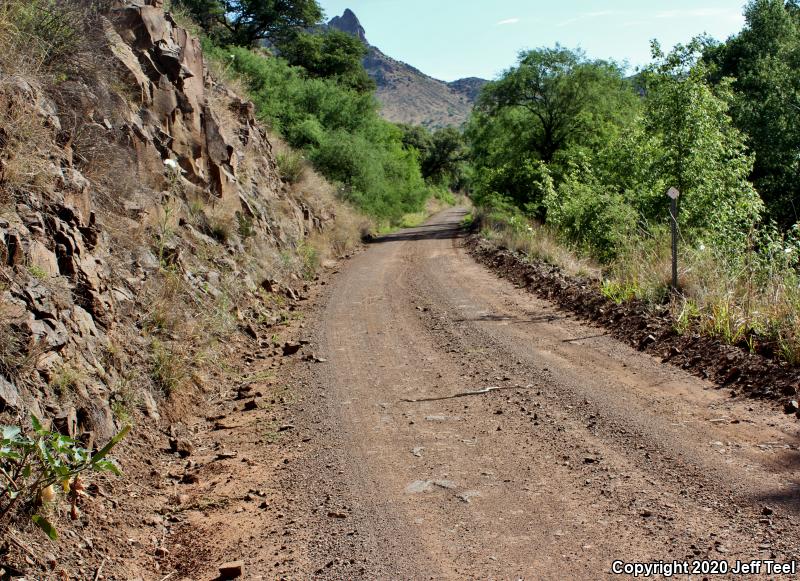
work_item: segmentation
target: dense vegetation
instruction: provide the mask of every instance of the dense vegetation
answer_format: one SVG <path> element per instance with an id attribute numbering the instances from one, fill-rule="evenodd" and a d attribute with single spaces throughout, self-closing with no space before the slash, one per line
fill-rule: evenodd
<path id="1" fill-rule="evenodd" d="M 800 221 L 800 183 L 797 178 L 800 167 L 800 126 L 797 122 L 800 110 L 800 7 L 796 1 L 759 0 L 749 3 L 745 13 L 747 25 L 741 33 L 724 43 L 706 42 L 702 57 L 707 66 L 707 77 L 713 85 L 718 85 L 726 78 L 732 79 L 730 105 L 730 114 L 735 125 L 747 136 L 748 144 L 755 156 L 752 179 L 767 208 L 770 217 L 784 227 L 788 227 Z"/>
<path id="2" fill-rule="evenodd" d="M 418 141 L 408 139 L 408 130 L 381 119 L 374 93 L 375 85 L 365 72 L 362 61 L 367 49 L 358 39 L 347 34 L 320 26 L 321 11 L 314 1 L 290 2 L 293 11 L 302 11 L 302 18 L 292 13 L 284 18 L 272 13 L 281 3 L 260 1 L 230 3 L 213 0 L 183 0 L 180 4 L 203 27 L 205 55 L 223 66 L 225 72 L 243 80 L 261 119 L 295 149 L 301 151 L 319 172 L 340 186 L 341 195 L 367 214 L 384 223 L 399 223 L 404 215 L 420 212 L 432 195 L 442 198 L 455 175 L 452 158 L 458 154 L 450 140 L 428 134 Z M 255 21 L 243 37 L 236 29 L 253 20 L 257 5 L 264 14 L 263 21 Z M 268 38 L 270 48 L 255 48 L 254 42 Z"/>
<path id="3" fill-rule="evenodd" d="M 752 0 L 747 7 L 744 31 L 722 44 L 701 37 L 666 54 L 654 43 L 652 64 L 631 79 L 613 62 L 590 60 L 582 53 L 558 46 L 521 53 L 518 64 L 485 89 L 466 131 L 474 169 L 473 194 L 496 224 L 501 224 L 518 245 L 534 248 L 538 237 L 551 236 L 603 264 L 606 293 L 620 300 L 636 296 L 661 303 L 671 301 L 682 328 L 699 327 L 730 342 L 797 360 L 800 355 L 797 222 L 798 176 L 800 157 L 800 11 L 794 1 Z M 665 194 L 669 187 L 679 188 L 682 256 L 681 294 L 669 293 L 668 201 Z M 529 230 L 529 220 L 544 226 Z"/>
<path id="4" fill-rule="evenodd" d="M 315 25 L 322 19 L 322 11 L 316 0 L 181 0 L 179 3 L 216 43 L 228 45 L 253 46 L 260 41 L 268 41 L 272 43 L 280 43 L 295 36 L 299 31 Z"/>

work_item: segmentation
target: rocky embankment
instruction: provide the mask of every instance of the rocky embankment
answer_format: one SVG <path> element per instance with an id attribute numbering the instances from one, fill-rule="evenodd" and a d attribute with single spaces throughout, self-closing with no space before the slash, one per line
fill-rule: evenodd
<path id="1" fill-rule="evenodd" d="M 255 120 L 253 106 L 214 81 L 206 70 L 198 41 L 181 28 L 155 3 L 124 5 L 100 21 L 106 67 L 99 78 L 69 79 L 48 90 L 22 77 L 6 78 L 0 85 L 0 99 L 6 108 L 27 108 L 49 131 L 48 163 L 35 187 L 18 187 L 0 216 L 0 249 L 5 350 L 35 351 L 35 363 L 4 361 L 0 381 L 0 401 L 7 411 L 28 411 L 45 416 L 58 410 L 50 385 L 66 365 L 80 375 L 70 407 L 78 408 L 78 431 L 92 430 L 102 440 L 115 430 L 109 387 L 120 381 L 128 359 L 141 359 L 148 351 L 147 339 L 140 331 L 152 307 L 149 283 L 168 272 L 196 291 L 200 300 L 222 296 L 223 278 L 235 279 L 243 299 L 255 300 L 261 289 L 274 290 L 281 275 L 298 285 L 289 268 L 270 273 L 268 264 L 255 264 L 258 257 L 280 263 L 280 251 L 292 251 L 312 232 L 322 229 L 334 217 L 328 208 L 321 208 L 291 193 L 280 180 L 270 142 Z M 156 416 L 158 395 L 143 387 L 137 393 L 149 413 Z M 13 154 L 2 160 L 3 168 L 17 162 Z M 89 148 L 105 159 L 86 159 Z M 239 313 L 236 318 L 246 322 L 248 313 Z"/>
<path id="2" fill-rule="evenodd" d="M 161 426 L 172 423 L 172 433 L 184 418 L 203 413 L 203 402 L 221 389 L 209 368 L 222 368 L 226 357 L 239 357 L 251 350 L 282 357 L 276 326 L 294 320 L 320 258 L 308 239 L 325 236 L 341 209 L 331 197 L 283 183 L 269 136 L 256 120 L 253 105 L 219 83 L 209 71 L 198 40 L 164 13 L 160 0 L 117 3 L 108 13 L 93 14 L 78 54 L 58 72 L 20 68 L 0 79 L 0 423 L 26 423 L 30 413 L 91 448 L 101 445 L 128 422 L 137 426 L 121 450 L 123 468 L 136 474 L 135 463 L 147 469 Z M 20 516 L 16 548 L 38 546 L 38 533 Z M 46 567 L 41 555 L 21 550 L 11 561 Z M 83 563 L 79 551 L 66 542 L 61 557 Z M 105 488 L 105 498 L 117 507 L 111 488 Z"/>

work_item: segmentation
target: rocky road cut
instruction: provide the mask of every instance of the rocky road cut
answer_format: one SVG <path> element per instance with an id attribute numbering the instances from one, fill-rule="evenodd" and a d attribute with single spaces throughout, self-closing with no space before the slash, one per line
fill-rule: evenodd
<path id="1" fill-rule="evenodd" d="M 800 458 L 797 422 L 764 403 L 730 398 L 728 393 L 611 339 L 602 328 L 589 326 L 490 273 L 467 254 L 459 226 L 465 211 L 454 209 L 438 214 L 424 226 L 387 236 L 350 261 L 331 285 L 313 334 L 322 362 L 308 367 L 311 390 L 303 408 L 319 449 L 292 467 L 294 481 L 305 490 L 306 577 L 337 579 L 612 579 L 612 562 L 724 561 L 719 567 L 736 567 L 737 561 L 772 560 L 783 563 L 800 557 Z M 737 577 L 732 573 L 714 577 L 705 569 L 691 579 Z M 737 578 L 781 578 L 761 573 Z"/>

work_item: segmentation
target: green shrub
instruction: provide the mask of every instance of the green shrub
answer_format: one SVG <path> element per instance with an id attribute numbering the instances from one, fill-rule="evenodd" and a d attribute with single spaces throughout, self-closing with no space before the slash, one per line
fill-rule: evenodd
<path id="1" fill-rule="evenodd" d="M 421 211 L 432 191 L 422 178 L 416 150 L 404 145 L 402 130 L 379 117 L 377 102 L 372 93 L 351 89 L 333 79 L 309 78 L 304 69 L 291 66 L 283 59 L 270 56 L 263 51 L 253 51 L 242 48 L 221 49 L 205 41 L 206 54 L 224 64 L 227 70 L 243 79 L 257 108 L 259 118 L 283 136 L 292 147 L 304 149 L 313 166 L 326 178 L 341 185 L 343 197 L 371 216 L 396 223 L 405 214 Z M 295 154 L 285 154 L 278 159 L 281 174 L 289 181 L 298 179 L 302 164 Z"/>
<path id="2" fill-rule="evenodd" d="M 40 267 L 35 265 L 28 266 L 28 270 L 30 275 L 40 280 L 44 280 L 48 278 L 48 273 Z"/>
<path id="3" fill-rule="evenodd" d="M 567 240 L 590 252 L 602 262 L 611 262 L 635 233 L 636 223 L 636 214 L 634 209 L 626 203 L 622 196 L 591 181 L 587 183 L 569 178 L 561 184 L 556 195 L 551 196 L 546 200 L 548 223 L 556 227 Z"/>
<path id="4" fill-rule="evenodd" d="M 308 146 L 312 147 L 320 145 L 325 137 L 325 130 L 317 118 L 307 118 L 292 126 L 286 129 L 285 134 L 288 141 L 296 147 L 304 147 Z"/>
<path id="5" fill-rule="evenodd" d="M 430 192 L 423 180 L 413 154 L 396 143 L 392 149 L 376 148 L 366 135 L 350 133 L 343 130 L 337 130 L 328 134 L 322 144 L 311 151 L 311 158 L 317 168 L 328 178 L 345 185 L 344 197 L 371 216 L 396 222 L 405 214 L 420 211 Z"/>
<path id="6" fill-rule="evenodd" d="M 299 182 L 303 175 L 304 170 L 303 157 L 296 151 L 291 150 L 286 152 L 281 152 L 277 154 L 276 159 L 281 178 L 288 183 L 293 184 Z"/>
<path id="7" fill-rule="evenodd" d="M 32 517 L 33 522 L 54 540 L 58 537 L 55 526 L 41 514 L 41 507 L 55 499 L 55 484 L 65 491 L 72 502 L 72 514 L 76 515 L 76 500 L 83 486 L 78 477 L 84 472 L 91 471 L 120 473 L 115 463 L 106 456 L 125 436 L 131 428 L 127 426 L 111 439 L 108 444 L 95 454 L 79 445 L 77 441 L 58 433 L 45 429 L 36 417 L 31 416 L 32 429 L 26 433 L 18 426 L 0 426 L 0 525 L 9 518 L 15 508 L 20 507 L 37 510 Z"/>

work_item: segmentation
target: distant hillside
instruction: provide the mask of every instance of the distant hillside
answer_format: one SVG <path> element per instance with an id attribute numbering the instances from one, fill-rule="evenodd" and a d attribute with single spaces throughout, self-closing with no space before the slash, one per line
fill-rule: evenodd
<path id="1" fill-rule="evenodd" d="M 488 81 L 472 77 L 448 83 L 432 78 L 406 63 L 391 58 L 368 42 L 365 30 L 356 16 L 351 10 L 347 8 L 342 16 L 336 17 L 329 22 L 329 26 L 356 36 L 370 48 L 364 64 L 369 75 L 377 83 L 377 97 L 381 103 L 383 116 L 390 121 L 433 127 L 459 126 L 467 120 L 481 89 Z"/>

